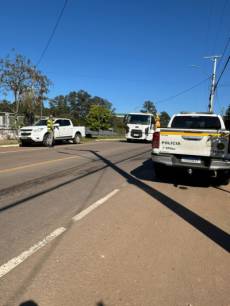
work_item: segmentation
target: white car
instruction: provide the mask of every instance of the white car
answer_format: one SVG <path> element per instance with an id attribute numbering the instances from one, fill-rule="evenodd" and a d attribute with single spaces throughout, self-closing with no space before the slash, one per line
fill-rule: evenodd
<path id="1" fill-rule="evenodd" d="M 54 118 L 54 141 L 58 141 L 71 140 L 76 144 L 80 143 L 82 137 L 85 137 L 85 127 L 81 126 L 73 126 L 72 121 L 66 118 Z M 23 146 L 29 143 L 43 143 L 47 147 L 49 139 L 49 133 L 47 127 L 47 119 L 41 119 L 32 126 L 28 126 L 24 127 L 19 130 L 19 139 L 22 147 Z"/>

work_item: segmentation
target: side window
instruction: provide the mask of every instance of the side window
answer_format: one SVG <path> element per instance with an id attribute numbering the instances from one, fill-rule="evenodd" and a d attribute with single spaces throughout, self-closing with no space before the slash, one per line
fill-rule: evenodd
<path id="1" fill-rule="evenodd" d="M 61 126 L 62 126 L 61 122 L 62 124 L 62 120 L 59 119 L 54 122 L 58 124 Z"/>
<path id="2" fill-rule="evenodd" d="M 68 120 L 63 120 L 64 122 L 65 127 L 66 126 L 70 126 L 70 121 Z"/>
<path id="3" fill-rule="evenodd" d="M 59 123 L 60 126 L 70 126 L 71 125 L 69 120 L 62 119 L 58 119 L 58 121 L 57 119 L 55 123 Z"/>

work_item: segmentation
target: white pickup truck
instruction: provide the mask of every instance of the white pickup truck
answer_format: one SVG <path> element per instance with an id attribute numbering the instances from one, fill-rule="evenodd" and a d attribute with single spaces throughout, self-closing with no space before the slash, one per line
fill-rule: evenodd
<path id="1" fill-rule="evenodd" d="M 85 137 L 85 127 L 81 126 L 76 126 L 78 127 L 73 126 L 71 119 L 61 118 L 54 118 L 54 141 L 58 141 L 71 140 L 76 144 L 80 143 L 82 137 Z M 30 126 L 22 127 L 19 131 L 19 138 L 21 146 L 31 143 L 43 143 L 47 147 L 49 140 L 49 135 L 47 127 L 47 119 L 40 119 L 40 120 L 33 125 L 34 126 Z"/>
<path id="2" fill-rule="evenodd" d="M 180 113 L 172 117 L 168 125 L 168 128 L 157 129 L 153 135 L 152 146 L 152 159 L 154 163 L 155 173 L 159 176 L 163 174 L 165 166 L 172 167 L 183 167 L 191 174 L 195 168 L 196 169 L 214 171 L 221 182 L 228 182 L 230 170 L 230 140 L 229 131 L 226 130 L 222 117 L 218 115 L 209 113 Z"/>

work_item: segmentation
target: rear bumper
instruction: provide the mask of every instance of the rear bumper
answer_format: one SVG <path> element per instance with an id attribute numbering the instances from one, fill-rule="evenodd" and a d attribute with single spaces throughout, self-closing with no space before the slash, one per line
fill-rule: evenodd
<path id="1" fill-rule="evenodd" d="M 152 153 L 152 158 L 153 162 L 162 164 L 167 166 L 176 167 L 191 168 L 195 169 L 212 170 L 230 170 L 230 160 L 217 159 L 213 159 L 209 158 L 210 159 L 205 158 L 203 159 L 201 164 L 186 163 L 182 162 L 180 158 L 178 158 L 173 155 L 160 154 L 156 154 Z"/>

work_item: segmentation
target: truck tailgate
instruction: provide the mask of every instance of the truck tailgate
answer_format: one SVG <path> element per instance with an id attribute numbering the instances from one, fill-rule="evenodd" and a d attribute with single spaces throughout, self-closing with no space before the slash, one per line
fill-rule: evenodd
<path id="1" fill-rule="evenodd" d="M 224 157 L 227 153 L 228 145 L 228 138 L 226 134 L 220 134 L 220 132 L 216 130 L 191 130 L 173 129 L 170 128 L 166 129 L 160 129 L 160 152 L 165 153 L 185 155 L 204 156 L 220 157 Z"/>

